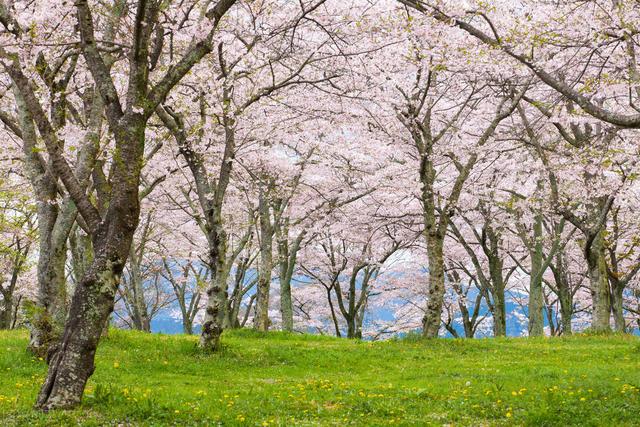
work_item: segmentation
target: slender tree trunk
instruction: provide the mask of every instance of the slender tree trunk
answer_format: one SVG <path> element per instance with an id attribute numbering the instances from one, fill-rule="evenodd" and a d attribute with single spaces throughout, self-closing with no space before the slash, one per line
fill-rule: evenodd
<path id="1" fill-rule="evenodd" d="M 242 301 L 242 280 L 240 283 L 236 283 L 236 287 L 235 287 L 233 292 L 232 299 L 227 316 L 228 320 L 227 320 L 229 328 L 236 329 L 240 327 L 240 322 L 239 318 L 241 305 Z"/>
<path id="2" fill-rule="evenodd" d="M 281 278 L 280 285 L 280 305 L 282 320 L 282 329 L 289 332 L 293 331 L 293 308 L 291 290 L 291 280 L 287 279 L 283 280 Z"/>
<path id="3" fill-rule="evenodd" d="M 569 280 L 566 274 L 564 262 L 564 255 L 560 251 L 556 256 L 555 266 L 552 265 L 551 271 L 552 271 L 556 285 L 558 298 L 560 307 L 562 334 L 565 335 L 572 335 L 573 297 Z"/>
<path id="4" fill-rule="evenodd" d="M 542 336 L 544 333 L 544 322 L 543 311 L 544 303 L 543 299 L 542 274 L 543 254 L 542 249 L 542 218 L 539 214 L 535 216 L 534 225 L 533 241 L 534 247 L 530 252 L 531 262 L 528 311 L 529 317 L 529 324 L 528 326 L 529 336 Z"/>
<path id="5" fill-rule="evenodd" d="M 573 312 L 572 303 L 565 303 L 564 305 L 562 302 L 560 307 L 561 313 L 561 317 L 562 335 L 572 335 L 572 316 Z"/>
<path id="6" fill-rule="evenodd" d="M 332 288 L 328 288 L 326 289 L 327 293 L 327 299 L 330 309 L 330 311 L 333 323 L 336 336 L 336 337 L 340 338 L 341 337 L 341 333 L 338 320 L 336 313 L 336 311 L 332 300 L 331 289 Z"/>
<path id="7" fill-rule="evenodd" d="M 281 230 L 282 235 L 278 237 L 278 246 L 280 269 L 280 308 L 282 320 L 282 329 L 285 331 L 293 331 L 293 306 L 291 284 L 296 261 L 297 255 L 304 233 L 301 233 L 290 248 L 288 242 L 288 233 L 286 227 L 284 232 Z"/>
<path id="8" fill-rule="evenodd" d="M 13 329 L 16 322 L 18 308 L 20 301 L 20 297 L 14 304 L 14 295 L 17 284 L 18 278 L 23 267 L 28 249 L 24 253 L 20 250 L 15 254 L 12 268 L 11 277 L 6 287 L 3 288 L 1 281 L 0 284 L 0 296 L 2 297 L 2 301 L 0 304 L 0 329 Z"/>
<path id="9" fill-rule="evenodd" d="M 191 319 L 183 316 L 183 322 L 182 320 L 183 328 L 183 332 L 188 335 L 192 335 L 193 333 L 193 323 Z"/>
<path id="10" fill-rule="evenodd" d="M 137 278 L 130 283 L 133 289 L 134 303 L 134 309 L 136 317 L 136 321 L 137 329 L 144 332 L 151 332 L 150 321 L 146 304 L 144 298 L 144 290 L 140 278 Z"/>
<path id="11" fill-rule="evenodd" d="M 559 287 L 559 296 L 558 294 L 559 299 L 561 316 L 562 334 L 565 335 L 572 335 L 572 326 L 573 304 L 573 298 L 571 294 L 570 290 Z"/>
<path id="12" fill-rule="evenodd" d="M 356 324 L 356 320 L 355 316 L 351 317 L 347 317 L 345 318 L 347 325 L 347 337 L 348 339 L 352 339 L 356 338 L 356 329 L 357 331 Z"/>
<path id="13" fill-rule="evenodd" d="M 465 336 L 467 338 L 472 338 L 474 337 L 474 333 L 473 326 L 469 320 L 467 319 L 465 319 L 463 323 Z"/>
<path id="14" fill-rule="evenodd" d="M 135 248 L 132 248 L 130 261 L 131 275 L 129 278 L 129 282 L 133 295 L 133 306 L 134 324 L 137 330 L 147 332 L 151 332 L 148 310 L 144 297 L 143 279 L 140 270 L 139 260 L 135 259 Z"/>
<path id="15" fill-rule="evenodd" d="M 623 294 L 625 287 L 618 282 L 617 280 L 613 280 L 612 283 L 611 304 L 611 308 L 613 315 L 615 327 L 615 332 L 626 332 L 626 325 L 624 316 L 623 301 Z"/>
<path id="16" fill-rule="evenodd" d="M 429 285 L 427 295 L 427 304 L 425 314 L 423 320 L 423 336 L 430 338 L 438 337 L 441 321 L 441 316 L 444 299 L 445 289 L 444 271 L 443 240 L 437 236 L 429 236 L 427 239 L 427 248 L 429 264 Z"/>
<path id="17" fill-rule="evenodd" d="M 12 322 L 13 304 L 13 296 L 7 292 L 2 294 L 3 299 L 1 302 L 2 306 L 0 308 L 0 330 L 7 329 L 11 329 Z"/>
<path id="18" fill-rule="evenodd" d="M 607 268 L 603 238 L 603 232 L 601 229 L 593 238 L 591 244 L 585 247 L 585 255 L 588 267 L 589 279 L 592 301 L 592 329 L 597 332 L 607 332 L 611 330 L 610 325 L 610 294 Z"/>
<path id="19" fill-rule="evenodd" d="M 358 339 L 362 339 L 363 333 L 362 335 L 363 324 L 365 313 L 366 305 L 364 304 L 363 303 L 356 317 L 356 325 L 355 338 Z"/>
<path id="20" fill-rule="evenodd" d="M 494 303 L 493 306 L 494 308 L 493 315 L 494 325 L 493 323 L 494 336 L 497 337 L 506 336 L 506 309 L 504 287 L 500 288 L 497 288 L 493 294 Z"/>
<path id="21" fill-rule="evenodd" d="M 269 305 L 269 298 L 271 279 L 271 275 L 273 266 L 272 245 L 272 239 L 273 235 L 270 214 L 269 206 L 266 194 L 260 193 L 259 210 L 261 237 L 260 248 L 260 263 L 254 323 L 255 330 L 263 331 L 267 331 L 269 327 L 269 317 L 268 313 Z"/>

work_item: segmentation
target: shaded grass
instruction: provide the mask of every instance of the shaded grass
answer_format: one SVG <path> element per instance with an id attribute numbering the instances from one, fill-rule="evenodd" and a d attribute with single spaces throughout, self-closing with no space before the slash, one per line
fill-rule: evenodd
<path id="1" fill-rule="evenodd" d="M 616 425 L 638 425 L 640 410 L 640 341 L 630 336 L 581 336 L 547 339 L 420 340 L 416 338 L 373 343 L 343 340 L 327 337 L 281 333 L 260 334 L 249 330 L 229 332 L 223 337 L 224 349 L 220 354 L 203 354 L 195 348 L 196 338 L 179 335 L 153 335 L 113 329 L 98 350 L 96 372 L 88 384 L 83 405 L 77 410 L 42 414 L 31 408 L 46 371 L 46 365 L 26 352 L 27 336 L 25 332 L 0 332 L 0 424 L 5 425 L 409 425 Z"/>

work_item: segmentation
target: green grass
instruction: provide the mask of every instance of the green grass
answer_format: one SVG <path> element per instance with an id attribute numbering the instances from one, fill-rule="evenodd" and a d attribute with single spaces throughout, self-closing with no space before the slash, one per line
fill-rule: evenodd
<path id="1" fill-rule="evenodd" d="M 350 341 L 324 337 L 278 333 L 263 335 L 249 331 L 231 332 L 223 337 L 224 351 L 214 355 L 202 354 L 195 349 L 196 337 L 155 335 L 114 330 L 99 346 L 96 371 L 88 385 L 82 406 L 76 410 L 43 414 L 31 409 L 47 365 L 26 353 L 27 336 L 25 332 L 0 332 L 0 425 L 260 425 L 536 425 L 616 425 L 638 425 L 640 418 L 640 340 L 628 336 L 599 337 L 592 336 L 546 339 L 423 340 L 413 339 L 374 343 Z"/>

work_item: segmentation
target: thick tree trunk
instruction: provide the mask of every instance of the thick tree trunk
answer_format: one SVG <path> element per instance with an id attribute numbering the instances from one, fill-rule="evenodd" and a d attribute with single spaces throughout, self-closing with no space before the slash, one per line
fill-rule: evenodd
<path id="1" fill-rule="evenodd" d="M 76 206 L 70 196 L 65 197 L 61 204 L 57 197 L 58 190 L 55 179 L 48 170 L 53 170 L 53 162 L 52 158 L 45 169 L 37 150 L 37 140 L 32 113 L 28 107 L 22 93 L 16 87 L 15 96 L 18 109 L 27 172 L 38 201 L 38 216 L 40 248 L 38 262 L 38 296 L 33 316 L 29 321 L 31 336 L 29 348 L 36 353 L 45 354 L 49 343 L 59 340 L 66 317 L 67 293 L 65 270 L 67 251 L 67 240 L 76 220 L 77 212 Z M 102 125 L 103 104 L 96 92 L 91 102 L 88 119 L 89 131 L 86 135 L 86 143 L 78 154 L 76 176 L 81 185 L 87 185 L 100 144 L 97 131 Z M 65 99 L 62 95 L 58 100 L 54 101 L 52 118 L 54 127 L 61 128 L 65 122 Z M 58 90 L 64 91 L 60 86 Z"/>
<path id="2" fill-rule="evenodd" d="M 216 227 L 210 232 L 208 237 L 210 250 L 209 257 L 209 267 L 211 272 L 210 285 L 206 291 L 208 299 L 205 308 L 205 315 L 198 347 L 202 349 L 210 351 L 217 351 L 220 347 L 220 338 L 224 329 L 224 323 L 227 301 L 227 289 L 226 285 L 227 279 L 223 274 L 224 268 L 226 248 L 226 234 L 222 226 L 221 217 L 219 221 L 215 221 Z M 219 211 L 214 214 L 219 216 Z"/>
<path id="3" fill-rule="evenodd" d="M 69 238 L 70 257 L 72 285 L 71 294 L 73 294 L 73 288 L 80 283 L 85 273 L 89 268 L 93 261 L 93 250 L 90 237 L 85 234 L 77 228 L 71 232 Z"/>
<path id="4" fill-rule="evenodd" d="M 40 237 L 40 244 L 37 269 L 38 285 L 38 291 L 35 308 L 32 317 L 29 321 L 31 334 L 29 348 L 34 354 L 45 355 L 50 344 L 58 340 L 61 334 L 66 316 L 66 281 L 65 276 L 66 248 L 66 238 L 56 238 L 55 234 L 56 222 L 59 215 L 57 206 L 49 206 L 56 197 L 52 197 L 48 202 L 42 201 L 38 203 L 38 218 Z"/>
<path id="5" fill-rule="evenodd" d="M 441 316 L 444 299 L 445 290 L 444 269 L 443 244 L 443 240 L 437 236 L 427 236 L 427 245 L 429 265 L 429 283 L 427 295 L 427 304 L 425 314 L 423 320 L 423 337 L 432 338 L 438 337 L 441 321 Z"/>
<path id="6" fill-rule="evenodd" d="M 44 410 L 71 408 L 80 403 L 87 380 L 93 374 L 95 352 L 106 323 L 113 309 L 115 296 L 124 264 L 123 256 L 126 256 L 135 227 L 136 214 L 130 217 L 132 222 L 127 230 L 120 227 L 102 232 L 94 244 L 97 249 L 97 257 L 75 291 L 61 343 L 51 348 L 48 374 L 38 396 L 37 406 Z"/>
<path id="7" fill-rule="evenodd" d="M 14 85 L 14 91 L 23 143 L 26 170 L 37 201 L 37 210 L 39 237 L 38 263 L 37 267 L 38 291 L 34 309 L 28 315 L 28 323 L 31 334 L 29 348 L 33 353 L 40 355 L 46 354 L 49 344 L 58 339 L 65 317 L 65 291 L 64 264 L 66 253 L 66 236 L 61 229 L 56 231 L 59 216 L 65 214 L 60 210 L 57 198 L 57 189 L 55 180 L 47 169 L 52 167 L 51 161 L 45 168 L 44 162 L 38 153 L 36 132 L 33 119 L 22 92 Z"/>
<path id="8" fill-rule="evenodd" d="M 139 220 L 140 206 L 138 189 L 143 155 L 145 122 L 138 116 L 132 116 L 127 120 L 121 120 L 121 127 L 114 130 L 117 152 L 122 160 L 115 162 L 112 178 L 112 191 L 108 208 L 102 220 L 98 213 L 85 206 L 85 213 L 91 221 L 94 260 L 75 290 L 61 341 L 49 350 L 49 369 L 37 400 L 37 407 L 46 410 L 75 407 L 81 400 L 86 382 L 93 372 L 96 348 L 113 308 L 117 289 Z"/>
<path id="9" fill-rule="evenodd" d="M 62 242 L 64 248 L 58 247 L 60 242 L 55 235 L 56 223 L 60 214 L 55 180 L 46 170 L 38 157 L 36 144 L 37 138 L 32 118 L 22 94 L 16 88 L 15 96 L 22 135 L 26 169 L 37 200 L 37 211 L 39 235 L 39 246 L 37 272 L 38 290 L 34 309 L 29 315 L 28 323 L 30 331 L 30 338 L 29 349 L 36 354 L 45 355 L 50 343 L 58 339 L 61 328 L 61 323 L 56 325 L 55 319 L 64 321 L 64 314 L 59 312 L 65 301 L 60 299 L 64 294 L 62 289 L 57 289 L 64 286 L 64 259 L 59 259 L 66 254 L 66 238 Z"/>
<path id="10" fill-rule="evenodd" d="M 544 303 L 542 281 L 542 267 L 543 263 L 542 240 L 542 219 L 540 215 L 536 215 L 534 225 L 533 243 L 535 247 L 530 251 L 531 263 L 530 275 L 529 298 L 528 310 L 529 320 L 528 331 L 530 336 L 542 336 L 544 333 L 544 322 L 543 311 Z"/>
<path id="11" fill-rule="evenodd" d="M 592 329 L 596 332 L 608 332 L 611 330 L 610 325 L 610 294 L 607 268 L 603 238 L 603 231 L 599 231 L 592 239 L 591 244 L 587 244 L 584 250 L 588 268 L 590 288 L 592 299 Z"/>

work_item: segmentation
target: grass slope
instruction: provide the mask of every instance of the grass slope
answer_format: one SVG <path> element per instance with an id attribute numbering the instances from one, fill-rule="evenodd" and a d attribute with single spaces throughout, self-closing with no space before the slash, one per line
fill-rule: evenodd
<path id="1" fill-rule="evenodd" d="M 550 339 L 419 340 L 415 339 L 372 343 L 341 340 L 325 337 L 271 333 L 265 336 L 249 331 L 232 332 L 224 336 L 224 352 L 214 355 L 201 354 L 195 348 L 196 337 L 156 335 L 114 330 L 102 342 L 98 352 L 96 372 L 89 382 L 82 407 L 73 411 L 60 411 L 45 415 L 33 410 L 32 405 L 46 371 L 44 362 L 33 358 L 25 351 L 27 336 L 25 332 L 0 332 L 0 425 L 259 425 L 562 425 L 638 425 L 640 421 L 640 345 L 637 338 L 624 336 L 608 337 L 581 336 Z"/>

